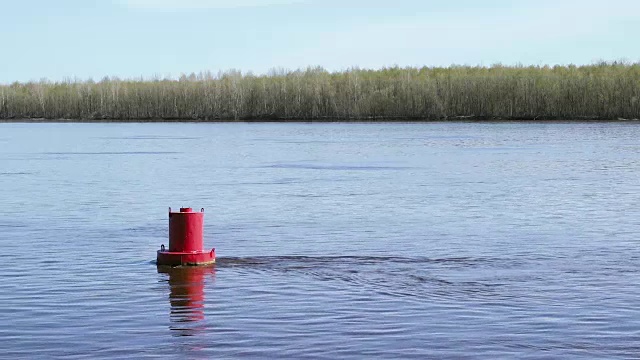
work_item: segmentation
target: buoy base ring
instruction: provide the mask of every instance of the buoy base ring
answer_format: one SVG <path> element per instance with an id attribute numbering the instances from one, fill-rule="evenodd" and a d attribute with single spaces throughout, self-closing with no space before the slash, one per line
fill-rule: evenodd
<path id="1" fill-rule="evenodd" d="M 197 266 L 210 265 L 215 263 L 215 249 L 211 249 L 210 251 L 182 252 L 174 252 L 158 250 L 157 255 L 157 265 L 162 266 Z"/>

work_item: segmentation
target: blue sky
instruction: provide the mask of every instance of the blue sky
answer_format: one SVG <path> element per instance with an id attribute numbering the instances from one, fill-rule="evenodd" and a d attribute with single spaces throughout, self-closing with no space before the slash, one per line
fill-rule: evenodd
<path id="1" fill-rule="evenodd" d="M 317 64 L 333 71 L 351 67 L 372 68 L 392 65 L 409 66 L 444 66 L 452 64 L 489 65 L 499 62 L 505 64 L 583 64 L 601 60 L 640 61 L 640 0 L 519 0 L 451 0 L 445 1 L 409 0 L 193 0 L 0 0 L 0 83 L 41 79 L 61 80 L 66 77 L 98 80 L 105 76 L 132 77 L 171 76 L 207 70 L 214 72 L 233 68 L 262 74 L 272 68 L 297 68 Z"/>

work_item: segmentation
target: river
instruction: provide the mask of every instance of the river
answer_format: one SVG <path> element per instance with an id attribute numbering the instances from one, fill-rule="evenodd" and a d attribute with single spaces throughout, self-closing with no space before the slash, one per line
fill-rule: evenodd
<path id="1" fill-rule="evenodd" d="M 640 126 L 639 122 L 509 123 L 459 123 L 371 123 L 203 124 L 199 123 L 95 124 L 0 124 L 0 240 L 3 262 L 0 272 L 0 358 L 291 358 L 358 359 L 381 358 L 565 358 L 637 358 L 640 353 Z M 162 270 L 154 264 L 156 250 L 167 243 L 168 207 L 205 208 L 205 245 L 216 248 L 218 263 L 212 268 Z"/>

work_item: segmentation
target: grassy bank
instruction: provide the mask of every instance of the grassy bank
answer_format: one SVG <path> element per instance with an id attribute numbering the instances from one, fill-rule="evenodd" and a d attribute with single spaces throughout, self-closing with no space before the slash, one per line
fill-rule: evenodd
<path id="1" fill-rule="evenodd" d="M 139 121 L 186 120 L 220 121 L 227 120 L 268 120 L 272 121 L 299 120 L 440 120 L 455 119 L 520 120 L 640 119 L 640 63 L 631 64 L 614 62 L 584 66 L 478 67 L 456 66 L 444 68 L 389 68 L 378 70 L 352 70 L 330 73 L 321 68 L 291 71 L 275 71 L 259 76 L 232 71 L 214 75 L 210 73 L 184 75 L 179 79 L 123 80 L 106 78 L 100 81 L 31 82 L 0 85 L 0 119 L 62 119 L 104 121 L 127 120 Z"/>

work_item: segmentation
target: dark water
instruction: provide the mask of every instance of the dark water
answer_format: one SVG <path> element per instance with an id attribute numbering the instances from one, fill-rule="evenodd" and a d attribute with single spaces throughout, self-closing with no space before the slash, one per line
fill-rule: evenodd
<path id="1" fill-rule="evenodd" d="M 640 358 L 640 123 L 592 123 L 394 124 L 0 124 L 0 240 L 3 262 L 0 272 L 0 358 L 327 358 Z M 152 262 L 160 245 L 167 242 L 167 206 L 206 207 L 206 246 L 217 248 L 219 262 L 215 268 L 160 270 Z"/>

